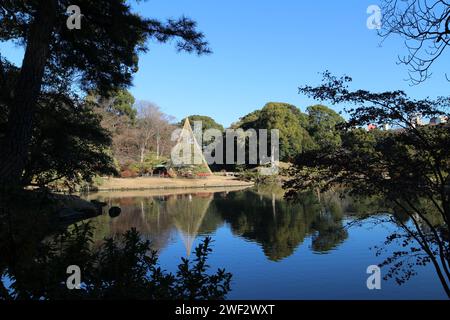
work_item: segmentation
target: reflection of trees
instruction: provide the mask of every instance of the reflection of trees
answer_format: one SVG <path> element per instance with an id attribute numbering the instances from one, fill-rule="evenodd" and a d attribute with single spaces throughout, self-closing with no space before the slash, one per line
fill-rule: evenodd
<path id="1" fill-rule="evenodd" d="M 217 211 L 217 210 L 213 201 L 212 201 L 209 207 L 208 212 L 204 217 L 200 227 L 199 230 L 199 235 L 209 235 L 213 233 L 220 227 L 224 224 L 224 221 L 221 215 Z"/>
<path id="2" fill-rule="evenodd" d="M 207 237 L 195 250 L 195 258 L 190 261 L 182 259 L 175 274 L 164 271 L 159 264 L 157 251 L 150 250 L 150 243 L 134 229 L 128 230 L 122 235 L 116 233 L 128 226 L 138 227 L 151 233 L 157 222 L 159 213 L 173 219 L 168 213 L 171 207 L 165 199 L 139 199 L 113 200 L 124 207 L 128 214 L 116 219 L 106 219 L 107 215 L 102 217 L 107 223 L 101 234 L 106 232 L 113 237 L 93 246 L 95 230 L 95 225 L 101 226 L 101 221 L 91 224 L 77 223 L 69 227 L 58 222 L 58 215 L 53 213 L 55 204 L 49 200 L 46 193 L 33 195 L 29 201 L 22 201 L 23 195 L 0 198 L 0 300 L 14 300 L 33 299 L 37 300 L 58 299 L 143 299 L 167 300 L 223 299 L 230 288 L 231 274 L 221 269 L 213 274 L 208 271 L 207 259 L 210 252 L 211 239 Z M 65 282 L 68 278 L 67 267 L 73 265 L 80 266 L 82 287 L 78 290 L 68 290 Z M 208 203 L 212 197 L 202 198 L 199 202 Z M 140 203 L 141 207 L 134 204 Z"/>
<path id="3" fill-rule="evenodd" d="M 205 219 L 212 199 L 212 193 L 205 193 L 203 194 L 193 194 L 147 197 L 130 197 L 99 199 L 108 203 L 108 206 L 118 206 L 122 208 L 122 213 L 119 217 L 112 219 L 105 215 L 93 219 L 93 223 L 96 227 L 95 232 L 95 238 L 98 242 L 105 238 L 122 234 L 131 228 L 136 228 L 143 238 L 151 241 L 152 247 L 156 250 L 160 250 L 167 246 L 175 227 L 176 228 L 185 244 L 188 255 L 190 254 L 193 242 L 199 233 L 204 233 L 203 229 L 214 231 L 218 222 L 214 220 L 214 215 L 208 219 Z M 203 221 L 207 224 L 203 227 Z"/>
<path id="4" fill-rule="evenodd" d="M 0 300 L 92 300 L 105 299 L 186 300 L 224 299 L 230 288 L 231 274 L 221 269 L 211 274 L 208 269 L 207 259 L 210 252 L 210 238 L 206 238 L 195 250 L 195 258 L 190 261 L 184 258 L 178 266 L 178 272 L 174 274 L 164 271 L 159 264 L 157 252 L 150 250 L 150 241 L 144 241 L 135 228 L 118 237 L 108 239 L 96 247 L 91 246 L 93 231 L 91 226 L 87 224 L 75 225 L 66 231 L 55 226 L 45 225 L 46 214 L 29 212 L 20 212 L 21 216 L 0 213 Z M 73 284 L 68 277 L 67 268 L 72 265 L 79 266 L 81 273 L 81 287 L 77 290 L 69 290 L 66 284 L 66 280 Z M 39 229 L 35 228 L 34 222 L 40 222 Z"/>
<path id="5" fill-rule="evenodd" d="M 135 228 L 141 235 L 145 239 L 151 241 L 152 248 L 156 250 L 160 250 L 165 247 L 168 243 L 173 230 L 173 223 L 165 208 L 165 203 L 164 198 L 149 198 L 140 197 L 136 198 L 120 198 L 106 199 L 108 205 L 118 206 L 122 209 L 122 213 L 119 217 L 112 219 L 105 215 L 93 219 L 93 223 L 95 227 L 95 234 L 94 238 L 98 241 L 102 241 L 106 237 L 113 237 L 122 234 L 131 228 Z"/>
<path id="6" fill-rule="evenodd" d="M 319 215 L 316 220 L 312 223 L 311 228 L 317 232 L 312 235 L 312 249 L 315 251 L 324 253 L 329 251 L 341 244 L 348 236 L 347 230 L 342 226 L 342 222 L 341 218 L 337 218 L 332 216 L 331 211 L 327 211 L 324 215 Z"/>
<path id="7" fill-rule="evenodd" d="M 101 199 L 110 205 L 116 205 L 122 208 L 122 214 L 117 218 L 111 219 L 107 216 L 102 216 L 95 219 L 97 229 L 95 238 L 100 240 L 108 236 L 114 236 L 134 227 L 147 239 L 152 241 L 153 248 L 160 250 L 167 246 L 174 231 L 179 233 L 186 247 L 187 254 L 191 252 L 192 244 L 197 236 L 211 234 L 225 222 L 229 223 L 234 234 L 259 243 L 268 258 L 275 261 L 290 256 L 306 237 L 311 237 L 313 251 L 326 253 L 342 243 L 348 236 L 341 220 L 345 214 L 352 214 L 380 212 L 378 202 L 372 199 L 357 200 L 349 198 L 341 199 L 337 193 L 329 193 L 321 195 L 320 199 L 313 193 L 302 194 L 296 202 L 289 202 L 283 199 L 283 189 L 269 186 L 262 186 L 255 190 L 243 192 L 197 193 L 146 197 L 142 196 L 138 197 L 107 198 Z"/>
<path id="8" fill-rule="evenodd" d="M 251 192 L 229 194 L 227 199 L 215 198 L 215 205 L 220 213 L 231 226 L 234 233 L 250 240 L 255 241 L 262 245 L 263 251 L 270 260 L 278 261 L 292 254 L 307 236 L 313 236 L 313 249 L 322 252 L 326 252 L 340 243 L 347 237 L 346 231 L 342 229 L 342 223 L 340 217 L 335 217 L 335 211 L 322 206 L 312 194 L 305 195 L 300 201 L 293 203 L 281 199 L 274 194 L 272 197 Z M 327 217 L 323 216 L 325 211 Z"/>

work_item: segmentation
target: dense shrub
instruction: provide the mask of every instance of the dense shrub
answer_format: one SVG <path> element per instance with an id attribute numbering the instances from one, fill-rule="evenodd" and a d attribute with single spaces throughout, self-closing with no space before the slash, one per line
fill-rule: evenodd
<path id="1" fill-rule="evenodd" d="M 195 257 L 190 260 L 183 258 L 175 274 L 166 272 L 158 266 L 158 253 L 150 249 L 150 242 L 141 240 L 139 233 L 133 229 L 116 238 L 109 238 L 98 248 L 92 247 L 92 227 L 88 224 L 83 224 L 56 236 L 45 242 L 30 244 L 35 250 L 30 251 L 23 266 L 17 260 L 12 268 L 0 269 L 0 299 L 34 299 L 38 300 L 67 299 L 164 299 L 224 299 L 230 288 L 231 274 L 222 269 L 212 274 L 207 274 L 208 268 L 207 259 L 210 252 L 211 238 L 206 238 L 195 250 Z M 79 290 L 68 290 L 66 283 L 68 278 L 67 267 L 73 265 L 79 266 L 81 270 L 81 285 Z M 6 277 L 12 280 L 10 285 L 5 285 Z"/>
<path id="2" fill-rule="evenodd" d="M 134 170 L 130 169 L 126 169 L 120 172 L 120 177 L 123 178 L 134 178 L 138 176 L 140 174 Z"/>

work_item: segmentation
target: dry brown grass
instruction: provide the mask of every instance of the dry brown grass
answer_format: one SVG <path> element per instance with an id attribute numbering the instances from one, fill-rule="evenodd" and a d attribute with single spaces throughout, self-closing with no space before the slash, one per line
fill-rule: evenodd
<path id="1" fill-rule="evenodd" d="M 105 178 L 103 184 L 97 188 L 100 191 L 123 190 L 140 190 L 163 189 L 197 188 L 233 187 L 249 187 L 254 184 L 251 182 L 240 181 L 233 177 L 217 176 L 211 176 L 206 178 L 198 179 L 170 178 L 149 177 L 129 178 Z"/>

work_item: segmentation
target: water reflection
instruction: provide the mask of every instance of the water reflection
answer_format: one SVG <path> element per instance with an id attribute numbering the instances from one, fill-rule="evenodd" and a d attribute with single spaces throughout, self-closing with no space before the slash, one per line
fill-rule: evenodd
<path id="1" fill-rule="evenodd" d="M 233 233 L 249 240 L 259 243 L 268 259 L 278 261 L 291 255 L 300 244 L 309 236 L 313 236 L 312 247 L 314 251 L 325 253 L 338 245 L 347 238 L 347 233 L 342 224 L 342 216 L 337 214 L 326 205 L 322 205 L 312 194 L 305 195 L 296 203 L 287 202 L 273 193 L 269 195 L 253 192 L 233 193 L 226 199 L 218 199 L 215 204 L 222 217 L 231 225 Z"/>
<path id="2" fill-rule="evenodd" d="M 340 197 L 337 193 L 322 194 L 308 193 L 301 194 L 295 203 L 283 200 L 283 191 L 280 187 L 266 186 L 247 190 L 198 190 L 119 192 L 91 194 L 86 198 L 106 203 L 106 208 L 101 216 L 91 219 L 93 236 L 76 236 L 68 247 L 60 245 L 63 239 L 53 246 L 42 240 L 48 237 L 48 222 L 55 221 L 55 217 L 46 216 L 44 212 L 23 208 L 24 214 L 4 215 L 0 210 L 0 278 L 0 299 L 10 296 L 8 291 L 12 288 L 19 293 L 17 297 L 63 297 L 67 290 L 61 280 L 67 278 L 66 265 L 95 265 L 103 268 L 90 270 L 94 287 L 101 286 L 103 276 L 114 270 L 119 275 L 129 275 L 135 272 L 122 272 L 135 266 L 124 265 L 125 269 L 117 269 L 114 263 L 118 255 L 112 251 L 110 262 L 102 263 L 85 254 L 93 239 L 94 247 L 101 248 L 104 238 L 117 237 L 135 227 L 143 240 L 150 240 L 153 248 L 161 253 L 163 268 L 175 273 L 181 255 L 189 256 L 193 250 L 193 243 L 207 235 L 213 235 L 214 247 L 211 264 L 215 268 L 225 268 L 234 274 L 232 298 L 348 298 L 373 297 L 365 290 L 366 266 L 384 261 L 381 257 L 376 257 L 368 248 L 381 243 L 390 235 L 401 231 L 401 224 L 407 222 L 409 216 L 397 207 L 390 209 L 395 223 L 377 223 L 377 230 L 365 228 L 384 215 L 362 220 L 364 227 L 347 229 L 349 224 L 365 216 L 386 211 L 383 203 L 375 199 L 358 200 Z M 423 290 L 427 289 L 434 295 L 439 284 L 432 282 L 436 276 L 430 272 L 426 276 L 426 285 L 416 285 L 405 291 L 397 291 L 393 287 L 382 292 L 384 298 L 413 297 L 427 297 Z M 121 287 L 120 295 L 141 296 L 140 285 L 146 281 L 139 281 L 135 290 L 130 290 L 128 282 Z M 339 280 L 335 279 L 335 272 L 327 272 L 330 265 L 336 266 L 340 271 Z M 120 214 L 108 214 L 108 210 L 115 206 L 122 208 Z M 314 288 L 326 287 L 325 293 Z M 401 245 L 391 250 L 405 250 Z M 390 226 L 389 232 L 383 229 Z M 20 209 L 15 206 L 15 213 Z M 144 258 L 144 251 L 139 253 Z"/>
<path id="3" fill-rule="evenodd" d="M 93 219 L 96 240 L 100 241 L 105 237 L 113 236 L 135 227 L 144 237 L 152 242 L 154 249 L 163 250 L 174 237 L 180 237 L 185 245 L 187 257 L 191 253 L 194 240 L 200 235 L 208 235 L 214 233 L 216 229 L 225 223 L 229 225 L 234 235 L 259 244 L 268 260 L 279 261 L 293 254 L 298 246 L 309 236 L 312 240 L 311 250 L 317 253 L 327 253 L 341 244 L 349 236 L 343 224 L 343 217 L 355 209 L 354 204 L 334 194 L 327 194 L 320 197 L 313 193 L 302 194 L 296 202 L 289 202 L 283 199 L 283 192 L 281 188 L 272 186 L 265 189 L 254 189 L 235 192 L 222 191 L 218 192 L 192 192 L 184 194 L 163 194 L 148 196 L 143 193 L 133 196 L 116 193 L 90 195 L 90 199 L 94 198 L 122 208 L 122 214 L 113 220 L 106 215 Z"/>
<path id="4" fill-rule="evenodd" d="M 45 299 L 148 299 L 153 300 L 182 299 L 224 299 L 229 291 L 232 274 L 223 270 L 210 271 L 207 262 L 210 251 L 211 238 L 205 238 L 201 244 L 196 247 L 194 259 L 177 260 L 177 273 L 167 272 L 159 266 L 159 254 L 150 248 L 146 238 L 151 237 L 157 245 L 165 246 L 165 237 L 172 232 L 173 224 L 186 239 L 186 246 L 192 246 L 192 238 L 197 232 L 203 216 L 196 213 L 207 209 L 212 198 L 210 194 L 204 197 L 198 194 L 197 201 L 192 201 L 192 195 L 181 195 L 168 197 L 144 198 L 136 202 L 134 198 L 121 198 L 119 202 L 123 205 L 124 211 L 114 206 L 95 220 L 95 226 L 88 223 L 79 222 L 69 226 L 52 209 L 53 202 L 48 200 L 48 193 L 34 193 L 37 199 L 29 202 L 19 201 L 24 195 L 14 196 L 14 201 L 2 201 L 0 208 L 0 300 Z M 173 217 L 169 214 L 170 208 L 175 208 L 174 213 L 183 210 L 184 214 Z M 113 239 L 98 240 L 102 236 L 114 235 Z M 98 237 L 92 247 L 94 231 Z M 143 236 L 134 228 L 137 227 L 143 232 Z"/>
<path id="5" fill-rule="evenodd" d="M 182 239 L 186 248 L 186 254 L 189 256 L 192 250 L 192 246 L 195 239 L 199 234 L 202 223 L 206 216 L 213 197 L 213 193 L 198 193 L 192 194 L 163 195 L 151 197 L 112 197 L 105 199 L 100 195 L 98 199 L 106 200 L 109 205 L 116 205 L 122 208 L 121 215 L 113 219 L 105 215 L 95 218 L 92 222 L 95 228 L 95 238 L 99 243 L 106 237 L 113 237 L 122 234 L 131 228 L 136 228 L 145 239 L 150 240 L 154 249 L 158 251 L 166 247 L 174 232 L 177 232 Z"/>

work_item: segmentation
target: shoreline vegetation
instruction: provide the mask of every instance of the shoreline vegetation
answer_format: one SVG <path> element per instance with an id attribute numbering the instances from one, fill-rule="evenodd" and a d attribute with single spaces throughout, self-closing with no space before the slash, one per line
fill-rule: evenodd
<path id="1" fill-rule="evenodd" d="M 125 246 L 108 239 L 102 252 L 89 252 L 92 230 L 88 228 L 72 234 L 67 233 L 74 223 L 100 215 L 118 218 L 122 208 L 84 196 L 100 192 L 141 193 L 150 198 L 152 194 L 195 193 L 203 200 L 198 207 L 191 205 L 191 197 L 170 197 L 182 213 L 179 218 L 197 228 L 190 218 L 206 212 L 202 208 L 211 201 L 209 192 L 224 192 L 256 186 L 268 194 L 269 218 L 262 216 L 255 205 L 262 197 L 249 202 L 243 197 L 234 207 L 227 197 L 217 197 L 236 219 L 248 219 L 241 212 L 252 214 L 257 223 L 247 225 L 246 233 L 256 233 L 258 228 L 280 229 L 279 234 L 269 234 L 292 243 L 303 235 L 306 223 L 301 215 L 284 221 L 277 214 L 277 195 L 299 204 L 304 212 L 309 204 L 321 209 L 315 237 L 327 232 L 336 238 L 336 222 L 330 211 L 320 208 L 324 193 L 342 188 L 348 196 L 381 199 L 393 213 L 383 223 L 393 221 L 399 228 L 387 237 L 384 246 L 395 245 L 393 251 L 377 266 L 389 268 L 383 276 L 403 284 L 416 274 L 414 267 L 432 265 L 446 294 L 450 298 L 450 101 L 445 90 L 441 97 L 431 93 L 424 98 L 408 97 L 402 86 L 378 93 L 371 87 L 356 89 L 349 75 L 337 76 L 324 70 L 321 84 L 311 85 L 307 76 L 297 92 L 313 104 L 299 107 L 285 102 L 269 102 L 238 119 L 227 128 L 209 116 L 196 114 L 185 115 L 191 103 L 185 103 L 172 109 L 185 118 L 180 122 L 157 105 L 145 100 L 136 101 L 129 89 L 138 85 L 132 81 L 139 68 L 139 58 L 157 43 L 174 42 L 177 51 L 204 55 L 213 53 L 195 21 L 183 16 L 166 20 L 146 17 L 126 0 L 84 1 L 82 11 L 75 16 L 83 26 L 74 30 L 66 23 L 69 1 L 42 0 L 38 1 L 4 1 L 0 4 L 1 42 L 22 48 L 22 63 L 16 63 L 11 54 L 0 52 L 0 224 L 0 299 L 37 299 L 73 296 L 61 280 L 66 274 L 66 265 L 93 266 L 90 281 L 95 291 L 77 297 L 140 297 L 150 290 L 156 292 L 151 298 L 223 299 L 229 290 L 231 276 L 220 268 L 217 275 L 205 276 L 209 240 L 199 246 L 193 270 L 185 259 L 175 276 L 161 274 L 154 257 L 144 258 L 149 243 L 140 241 L 132 221 L 122 240 Z M 450 43 L 450 4 L 441 1 L 409 0 L 400 1 L 382 0 L 383 19 L 377 23 L 378 35 L 384 38 L 396 33 L 404 38 L 409 53 L 399 62 L 409 66 L 412 85 L 423 82 L 431 76 L 431 67 Z M 227 105 L 231 109 L 245 106 L 240 97 L 231 97 Z M 12 296 L 3 285 L 4 273 L 11 277 Z M 275 169 L 274 162 L 280 162 L 273 175 L 264 175 L 263 168 Z M 45 241 L 49 235 L 56 235 L 54 247 Z M 286 223 L 296 228 L 291 235 L 284 231 Z M 304 196 L 311 192 L 317 192 L 317 201 Z M 205 152 L 198 163 L 196 154 L 199 150 Z M 280 183 L 280 193 L 270 183 Z M 154 271 L 152 279 L 146 277 L 149 270 Z M 298 210 L 289 203 L 285 208 Z M 200 108 L 212 114 L 214 109 Z M 143 201 L 139 213 L 144 213 Z"/>

